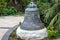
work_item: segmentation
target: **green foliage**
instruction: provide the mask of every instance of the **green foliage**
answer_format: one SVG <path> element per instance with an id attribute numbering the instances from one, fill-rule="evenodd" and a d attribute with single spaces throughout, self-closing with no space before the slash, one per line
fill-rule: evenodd
<path id="1" fill-rule="evenodd" d="M 25 9 L 28 4 L 31 0 L 20 0 L 19 3 L 21 4 L 24 9 Z"/>
<path id="2" fill-rule="evenodd" d="M 15 7 L 11 7 L 7 8 L 7 4 L 8 4 L 7 0 L 0 0 L 0 16 L 4 16 L 13 15 L 20 15 L 21 14 L 22 16 L 22 12 L 19 12 Z M 13 0 L 9 0 L 11 1 Z"/>
<path id="3" fill-rule="evenodd" d="M 55 37 L 56 38 L 60 38 L 60 25 L 59 27 L 60 23 L 60 17 L 59 19 L 60 14 L 59 16 L 60 13 L 57 13 L 56 15 L 51 21 L 48 27 L 47 26 L 48 37 L 51 38 Z"/>
<path id="4" fill-rule="evenodd" d="M 56 37 L 55 36 L 57 32 L 56 29 L 55 31 L 53 26 L 49 26 L 48 28 L 47 26 L 48 38 Z"/>
<path id="5" fill-rule="evenodd" d="M 58 18 L 55 24 L 54 25 L 57 31 L 60 33 L 60 13 L 58 13 L 58 17 L 56 18 Z"/>
<path id="6" fill-rule="evenodd" d="M 45 17 L 45 22 L 48 23 L 47 27 L 48 26 L 47 28 L 48 36 L 50 38 L 56 37 L 54 38 L 59 38 L 60 36 L 60 10 L 57 9 L 60 9 L 60 8 L 58 8 L 59 5 L 58 5 L 56 6 L 54 7 L 56 8 L 53 7 L 50 11 L 50 13 L 48 12 Z M 53 8 L 55 9 L 53 10 Z M 52 13 L 51 14 L 51 12 L 52 12 Z M 47 21 L 48 22 L 46 22 L 46 21 Z"/>
<path id="7" fill-rule="evenodd" d="M 6 0 L 0 0 L 0 7 L 6 7 L 7 5 L 7 4 Z"/>
<path id="8" fill-rule="evenodd" d="M 47 27 L 48 37 L 49 38 L 60 38 L 60 32 L 59 34 L 57 30 L 56 29 L 55 31 L 53 26 L 49 26 L 51 27 Z"/>
<path id="9" fill-rule="evenodd" d="M 1 11 L 0 9 L 1 13 L 0 11 L 2 17 L 2 15 L 5 16 L 15 14 L 17 11 L 13 8 L 9 8 L 1 7 Z"/>
<path id="10" fill-rule="evenodd" d="M 42 0 L 39 0 L 36 2 L 38 7 L 39 7 L 39 10 L 43 13 L 41 14 L 45 14 L 47 9 L 51 7 L 50 6 L 48 2 L 47 4 L 46 2 Z"/>
<path id="11" fill-rule="evenodd" d="M 58 17 L 57 13 L 56 15 L 51 21 L 49 25 L 49 26 L 53 26 L 56 21 L 57 21 L 57 15 Z"/>
<path id="12" fill-rule="evenodd" d="M 46 14 L 45 15 L 44 21 L 48 24 L 49 24 L 51 20 L 57 13 L 55 12 L 57 12 L 56 7 L 57 4 L 54 4 L 53 7 L 52 7 L 48 9 L 47 10 Z M 50 19 L 50 20 L 49 21 L 49 19 Z"/>
<path id="13" fill-rule="evenodd" d="M 46 2 L 46 3 L 50 4 L 49 6 L 46 6 L 46 5 L 42 7 L 41 7 L 42 5 L 39 4 L 39 3 L 38 4 L 40 5 L 39 7 L 40 7 L 42 13 L 44 18 L 43 22 L 44 21 L 45 24 L 47 28 L 48 36 L 49 38 L 53 38 L 54 36 L 55 38 L 59 38 L 60 37 L 60 3 L 58 3 L 59 1 L 58 2 L 52 1 L 52 4 L 50 4 L 49 2 Z M 44 3 L 43 1 L 42 3 Z M 51 6 L 51 5 L 53 5 Z M 40 2 L 41 3 L 41 2 Z M 46 6 L 46 7 L 45 6 Z"/>
<path id="14" fill-rule="evenodd" d="M 23 14 L 20 12 L 18 12 L 16 8 L 12 7 L 8 8 L 4 7 L 1 7 L 0 10 L 0 16 L 5 16 L 12 15 Z"/>

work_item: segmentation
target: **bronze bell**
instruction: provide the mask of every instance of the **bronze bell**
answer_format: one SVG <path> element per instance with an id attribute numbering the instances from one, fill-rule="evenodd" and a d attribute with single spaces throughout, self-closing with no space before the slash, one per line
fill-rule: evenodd
<path id="1" fill-rule="evenodd" d="M 44 28 L 43 22 L 42 24 L 39 14 L 39 11 L 37 7 L 38 6 L 33 3 L 35 2 L 30 2 L 30 3 L 26 9 L 25 10 L 25 16 L 24 14 L 25 17 L 23 23 L 21 25 L 21 29 L 26 30 L 39 30 Z"/>

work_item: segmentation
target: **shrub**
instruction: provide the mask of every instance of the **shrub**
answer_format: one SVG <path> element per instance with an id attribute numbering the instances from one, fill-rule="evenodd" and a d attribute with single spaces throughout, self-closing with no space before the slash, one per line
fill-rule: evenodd
<path id="1" fill-rule="evenodd" d="M 56 32 L 57 33 L 56 29 L 55 31 L 53 26 L 49 26 L 48 28 L 47 26 L 48 38 L 52 38 L 55 37 Z"/>
<path id="2" fill-rule="evenodd" d="M 21 14 L 22 16 L 22 12 L 19 12 L 16 8 L 12 7 L 8 8 L 4 7 L 1 7 L 0 10 L 0 16 L 5 16 L 12 15 L 16 15 Z"/>

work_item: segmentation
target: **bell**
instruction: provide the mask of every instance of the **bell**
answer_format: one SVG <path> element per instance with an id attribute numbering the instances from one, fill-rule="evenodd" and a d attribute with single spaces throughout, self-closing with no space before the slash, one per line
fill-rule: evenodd
<path id="1" fill-rule="evenodd" d="M 46 29 L 43 23 L 41 22 L 39 14 L 39 11 L 37 7 L 34 3 L 35 2 L 30 2 L 30 3 L 26 9 L 25 10 L 25 16 L 24 14 L 25 17 L 23 23 L 22 22 L 21 26 L 18 27 L 16 31 L 17 36 L 21 38 L 21 39 L 28 40 L 39 40 L 43 39 L 47 37 L 47 34 Z"/>
<path id="2" fill-rule="evenodd" d="M 39 30 L 44 28 L 44 26 L 40 19 L 39 12 L 38 8 L 37 7 L 34 3 L 35 2 L 31 2 L 25 10 L 25 16 L 24 14 L 25 17 L 23 22 L 21 26 L 21 29 L 28 30 Z"/>

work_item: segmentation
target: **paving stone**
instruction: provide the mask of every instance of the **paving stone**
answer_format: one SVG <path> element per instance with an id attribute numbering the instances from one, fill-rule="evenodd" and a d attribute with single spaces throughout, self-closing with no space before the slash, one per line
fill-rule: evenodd
<path id="1" fill-rule="evenodd" d="M 8 30 L 9 29 L 0 29 L 0 40 L 1 40 L 3 36 Z"/>
<path id="2" fill-rule="evenodd" d="M 20 21 L 22 23 L 24 19 L 24 17 L 22 16 L 3 16 L 5 17 L 0 17 L 0 40 L 1 40 L 5 33 L 9 30 L 15 27 L 15 25 L 19 24 Z"/>
<path id="3" fill-rule="evenodd" d="M 19 17 L 21 16 L 16 17 L 12 16 L 13 17 L 8 16 L 10 17 L 3 17 L 1 18 L 0 16 L 0 27 L 12 27 L 18 24 L 20 23 L 18 22 L 23 22 L 23 18 L 25 18 L 23 16 Z"/>

